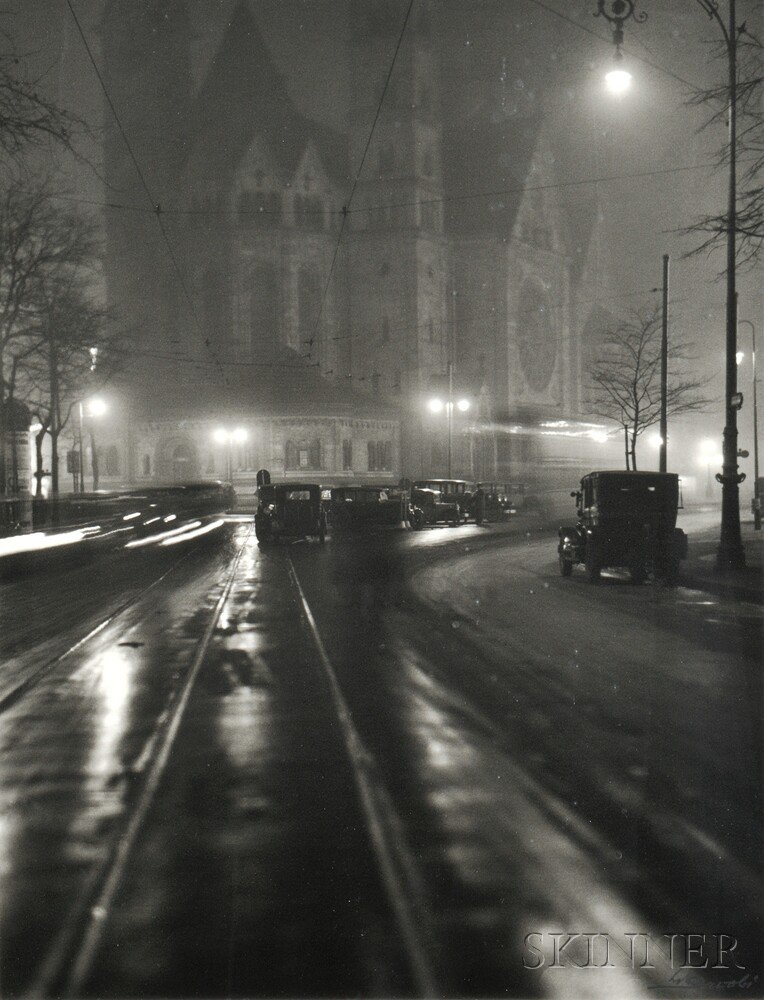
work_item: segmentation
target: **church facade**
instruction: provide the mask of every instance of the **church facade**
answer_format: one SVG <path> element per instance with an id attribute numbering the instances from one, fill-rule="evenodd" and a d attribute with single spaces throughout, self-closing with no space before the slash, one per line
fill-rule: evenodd
<path id="1" fill-rule="evenodd" d="M 131 416 L 119 473 L 133 482 L 232 473 L 245 481 L 262 465 L 285 477 L 304 472 L 325 482 L 446 476 L 450 454 L 452 475 L 487 481 L 525 480 L 542 459 L 554 460 L 553 426 L 577 420 L 581 407 L 581 334 L 586 318 L 579 306 L 592 220 L 571 219 L 556 193 L 554 143 L 539 107 L 517 109 L 500 75 L 466 99 L 441 87 L 444 31 L 439 4 L 417 1 L 391 76 L 386 78 L 406 4 L 357 0 L 349 3 L 347 129 L 343 135 L 305 117 L 291 99 L 248 3 L 237 4 L 215 55 L 200 74 L 192 70 L 193 26 L 185 0 L 107 4 L 102 30 L 105 78 L 138 163 L 147 165 L 142 184 L 118 128 L 110 124 L 105 137 L 105 168 L 110 188 L 119 193 L 107 211 L 107 278 L 112 309 L 136 332 L 135 365 L 126 381 Z M 211 443 L 227 429 L 238 429 L 239 444 L 222 452 Z M 446 403 L 436 413 L 427 405 L 435 395 Z"/>

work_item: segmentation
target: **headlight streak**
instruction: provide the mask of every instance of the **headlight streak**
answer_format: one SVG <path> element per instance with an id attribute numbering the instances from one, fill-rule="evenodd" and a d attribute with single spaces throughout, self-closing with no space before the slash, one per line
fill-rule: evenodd
<path id="1" fill-rule="evenodd" d="M 224 522 L 221 518 L 202 526 L 186 532 L 179 536 L 162 540 L 160 544 L 164 546 L 174 545 L 183 542 L 202 536 L 222 526 Z"/>
<path id="2" fill-rule="evenodd" d="M 0 540 L 0 557 L 41 551 L 74 544 L 83 541 L 96 532 L 100 531 L 100 526 L 78 529 L 57 534 L 47 534 L 43 532 L 37 532 L 26 535 L 16 536 Z"/>
<path id="3" fill-rule="evenodd" d="M 202 522 L 197 520 L 173 529 L 157 533 L 147 538 L 137 539 L 127 543 L 125 548 L 135 548 L 159 544 L 165 539 L 191 531 L 201 526 Z"/>

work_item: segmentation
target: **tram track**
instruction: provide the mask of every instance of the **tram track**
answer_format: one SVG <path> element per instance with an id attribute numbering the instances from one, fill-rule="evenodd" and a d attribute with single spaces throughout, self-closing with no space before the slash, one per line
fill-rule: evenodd
<path id="1" fill-rule="evenodd" d="M 386 912 L 401 969 L 406 968 L 412 995 L 429 996 L 440 994 L 439 956 L 433 920 L 422 875 L 408 844 L 401 819 L 381 778 L 379 768 L 360 737 L 290 555 L 286 557 L 286 566 L 302 617 L 307 669 L 314 674 L 316 689 L 325 691 L 320 708 L 322 726 L 334 731 L 346 761 L 345 787 L 353 798 L 359 822 L 351 827 L 360 853 L 366 853 L 374 870 L 375 896 Z M 123 903 L 120 889 L 141 851 L 160 787 L 165 787 L 168 764 L 176 758 L 175 747 L 179 731 L 185 731 L 184 718 L 202 672 L 207 670 L 213 653 L 211 645 L 236 598 L 237 571 L 252 531 L 242 539 L 220 585 L 221 589 L 182 680 L 148 738 L 140 756 L 144 762 L 140 773 L 132 776 L 141 783 L 131 790 L 130 804 L 111 839 L 103 859 L 87 877 L 73 906 L 60 923 L 58 930 L 24 997 L 58 996 L 73 997 L 87 995 L 102 954 L 111 917 Z"/>
<path id="2" fill-rule="evenodd" d="M 237 568 L 251 533 L 251 528 L 241 542 L 227 572 L 222 588 L 182 683 L 157 721 L 157 725 L 147 740 L 142 755 L 144 780 L 131 809 L 123 818 L 103 861 L 91 873 L 48 950 L 33 982 L 23 994 L 30 999 L 53 995 L 71 997 L 80 996 L 104 932 L 108 915 L 125 873 L 125 869 L 155 797 L 164 773 L 193 688 L 223 610 L 235 581 Z M 102 630 L 121 613 L 153 589 L 186 559 L 185 555 L 135 598 L 90 632 L 63 655 L 69 655 Z"/>
<path id="3" fill-rule="evenodd" d="M 316 647 L 320 668 L 328 685 L 332 706 L 339 723 L 346 752 L 351 765 L 355 786 L 382 881 L 411 969 L 418 995 L 426 997 L 439 995 L 437 950 L 433 920 L 422 875 L 404 834 L 403 825 L 390 795 L 383 782 L 374 758 L 364 744 L 358 732 L 313 614 L 290 557 L 290 576 L 298 593 L 304 616 Z"/>
<path id="4" fill-rule="evenodd" d="M 113 609 L 95 625 L 90 627 L 85 633 L 69 645 L 61 652 L 51 656 L 25 677 L 4 691 L 0 688 L 0 715 L 10 709 L 23 697 L 38 685 L 54 668 L 80 650 L 91 640 L 127 611 L 136 606 L 182 565 L 192 553 L 186 552 L 158 577 Z"/>

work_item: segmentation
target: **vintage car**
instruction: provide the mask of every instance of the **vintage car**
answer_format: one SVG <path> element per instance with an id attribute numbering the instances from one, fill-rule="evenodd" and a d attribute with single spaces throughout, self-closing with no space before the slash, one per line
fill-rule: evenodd
<path id="1" fill-rule="evenodd" d="M 480 523 L 484 521 L 489 522 L 505 520 L 524 509 L 526 489 L 525 484 L 495 483 L 479 482 L 477 486 L 475 500 L 476 521 Z"/>
<path id="2" fill-rule="evenodd" d="M 259 543 L 263 545 L 285 538 L 292 539 L 314 537 L 323 543 L 326 537 L 327 521 L 321 498 L 322 494 L 321 485 L 313 483 L 272 483 L 266 469 L 257 473 L 258 491 L 258 504 L 255 516 L 255 532 Z"/>
<path id="3" fill-rule="evenodd" d="M 675 524 L 680 503 L 679 480 L 675 473 L 626 471 L 601 471 L 590 473 L 581 480 L 581 489 L 570 494 L 576 500 L 578 520 L 575 525 L 559 527 L 558 555 L 561 574 L 566 577 L 571 575 L 574 564 L 582 562 L 592 583 L 598 580 L 604 567 L 623 567 L 628 569 L 635 584 L 643 582 L 648 574 L 671 584 L 676 582 L 680 561 L 687 555 L 687 537 Z"/>
<path id="4" fill-rule="evenodd" d="M 463 480 L 445 479 L 431 479 L 429 480 L 418 480 L 413 484 L 416 489 L 427 489 L 440 492 L 444 503 L 457 503 L 460 513 L 460 520 L 465 521 L 469 519 L 475 520 L 478 513 L 477 506 L 477 488 L 475 483 Z"/>
<path id="5" fill-rule="evenodd" d="M 416 527 L 441 523 L 447 523 L 453 526 L 459 525 L 463 519 L 459 506 L 455 499 L 446 498 L 444 494 L 438 489 L 415 485 L 410 492 L 410 501 L 413 513 L 417 520 L 417 524 L 411 523 Z"/>
<path id="6" fill-rule="evenodd" d="M 407 495 L 401 490 L 384 486 L 373 486 L 369 485 L 353 486 L 332 487 L 329 508 L 329 522 L 332 528 L 341 531 L 397 527 L 412 519 Z"/>

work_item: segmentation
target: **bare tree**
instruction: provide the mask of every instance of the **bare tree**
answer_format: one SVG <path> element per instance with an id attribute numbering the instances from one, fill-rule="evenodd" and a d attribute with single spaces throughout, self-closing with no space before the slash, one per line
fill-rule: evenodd
<path id="1" fill-rule="evenodd" d="M 41 496 L 43 442 L 47 434 L 51 440 L 51 492 L 55 497 L 59 490 L 59 470 L 58 447 L 60 437 L 72 418 L 76 419 L 77 409 L 87 397 L 98 392 L 121 370 L 125 354 L 123 340 L 110 326 L 106 312 L 93 298 L 87 282 L 76 279 L 65 284 L 49 282 L 46 289 L 48 297 L 44 310 L 40 311 L 41 336 L 32 355 L 26 359 L 22 379 L 23 399 L 40 426 L 36 434 L 36 494 Z"/>
<path id="2" fill-rule="evenodd" d="M 85 122 L 76 115 L 62 108 L 45 96 L 41 88 L 41 80 L 30 77 L 26 70 L 26 60 L 18 53 L 11 33 L 5 28 L 0 28 L 0 164 L 6 166 L 11 162 L 16 162 L 32 147 L 40 146 L 51 142 L 64 147 L 78 155 L 73 143 L 77 135 L 88 131 Z"/>
<path id="3" fill-rule="evenodd" d="M 762 63 L 762 43 L 744 24 L 739 27 L 736 41 L 737 63 L 737 83 L 735 89 L 737 124 L 735 150 L 737 162 L 737 195 L 735 225 L 737 263 L 742 266 L 753 265 L 758 261 L 764 241 L 764 115 L 762 109 L 762 86 L 764 82 L 764 67 Z M 682 231 L 698 241 L 686 256 L 708 253 L 725 247 L 729 230 L 728 211 L 703 215 Z M 690 106 L 710 109 L 708 116 L 700 131 L 728 123 L 730 84 L 726 82 L 695 91 L 687 100 Z M 727 140 L 719 149 L 717 160 L 719 167 L 729 170 L 731 147 Z M 723 44 L 713 48 L 714 57 L 726 62 L 728 57 L 727 46 Z"/>
<path id="4" fill-rule="evenodd" d="M 589 408 L 592 414 L 621 425 L 624 433 L 625 469 L 637 469 L 636 449 L 639 436 L 660 420 L 661 311 L 657 310 L 634 312 L 603 339 L 601 350 L 590 371 Z M 692 375 L 689 369 L 690 358 L 685 344 L 670 340 L 667 395 L 667 412 L 668 416 L 705 409 L 713 401 L 704 395 L 708 380 Z"/>
<path id="5" fill-rule="evenodd" d="M 46 342 L 45 318 L 50 307 L 51 296 L 57 297 L 66 285 L 92 272 L 99 252 L 94 222 L 81 213 L 57 207 L 51 199 L 50 188 L 47 184 L 26 185 L 17 181 L 7 186 L 0 196 L 0 493 L 5 491 L 9 465 L 7 461 L 4 414 L 10 411 L 21 377 L 41 343 Z"/>

